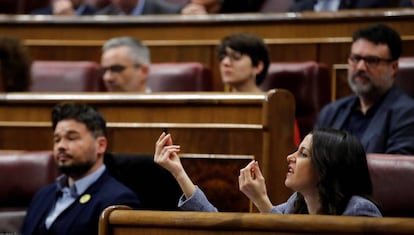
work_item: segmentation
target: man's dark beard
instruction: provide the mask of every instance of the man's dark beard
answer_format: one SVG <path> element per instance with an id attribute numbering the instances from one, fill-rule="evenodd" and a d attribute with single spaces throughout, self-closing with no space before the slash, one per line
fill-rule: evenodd
<path id="1" fill-rule="evenodd" d="M 77 178 L 85 175 L 85 173 L 89 171 L 92 167 L 94 164 L 94 162 L 90 161 L 83 163 L 76 163 L 72 165 L 68 166 L 65 165 L 61 165 L 58 167 L 60 171 L 61 172 L 66 175 L 73 178 Z"/>

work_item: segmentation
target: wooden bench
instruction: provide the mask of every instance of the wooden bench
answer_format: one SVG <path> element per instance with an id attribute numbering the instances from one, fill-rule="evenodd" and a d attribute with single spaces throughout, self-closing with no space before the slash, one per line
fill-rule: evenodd
<path id="1" fill-rule="evenodd" d="M 141 94 L 111 93 L 8 93 L 0 97 L 0 149 L 9 149 L 40 150 L 52 149 L 52 133 L 50 121 L 50 113 L 53 106 L 57 103 L 68 101 L 83 102 L 93 105 L 105 116 L 108 125 L 109 151 L 115 153 L 136 153 L 153 154 L 155 142 L 164 128 L 168 128 L 174 139 L 175 143 L 180 144 L 183 152 L 189 153 L 245 155 L 253 155 L 259 162 L 266 177 L 270 195 L 274 204 L 286 200 L 291 193 L 284 185 L 286 170 L 286 156 L 295 150 L 293 139 L 294 107 L 294 98 L 287 90 L 273 90 L 266 93 L 231 94 L 227 93 L 163 93 Z"/>
<path id="2" fill-rule="evenodd" d="M 99 235 L 118 235 L 122 234 L 135 235 L 161 234 L 166 235 L 214 235 L 237 234 L 243 235 L 294 234 L 334 234 L 338 235 L 345 234 L 414 234 L 414 218 L 382 218 L 362 217 L 340 216 L 316 215 L 287 215 L 271 214 L 249 213 L 232 213 L 184 212 L 168 212 L 146 211 L 130 210 L 124 207 L 111 206 L 107 208 L 101 215 L 99 223 Z"/>

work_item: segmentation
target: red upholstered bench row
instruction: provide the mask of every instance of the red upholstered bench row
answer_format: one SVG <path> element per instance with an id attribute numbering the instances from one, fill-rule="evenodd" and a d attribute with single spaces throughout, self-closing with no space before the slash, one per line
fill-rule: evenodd
<path id="1" fill-rule="evenodd" d="M 32 67 L 31 76 L 32 74 L 32 82 L 30 91 L 68 91 L 72 92 L 81 91 L 105 91 L 100 72 L 100 67 L 98 63 L 91 61 L 34 61 Z M 200 63 L 196 62 L 180 63 L 156 63 L 150 65 L 150 73 L 148 79 L 148 84 L 152 91 L 210 91 L 212 88 L 211 70 Z"/>

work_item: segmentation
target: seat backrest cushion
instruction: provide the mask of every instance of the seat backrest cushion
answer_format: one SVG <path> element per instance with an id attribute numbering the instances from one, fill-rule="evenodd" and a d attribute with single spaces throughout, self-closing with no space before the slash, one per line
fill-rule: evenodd
<path id="1" fill-rule="evenodd" d="M 51 151 L 42 151 L 14 152 L 2 151 L 0 154 L 0 178 L 2 182 L 0 189 L 0 207 L 5 207 L 9 208 L 16 207 L 27 207 L 35 193 L 43 186 L 54 181 L 58 175 L 58 171 Z"/>
<path id="2" fill-rule="evenodd" d="M 212 82 L 211 71 L 206 67 L 202 64 L 197 62 L 180 62 L 178 63 L 155 63 L 150 65 L 150 70 L 148 78 L 148 85 L 151 90 L 155 92 L 170 91 L 212 91 Z"/>
<path id="3" fill-rule="evenodd" d="M 92 61 L 34 61 L 32 66 L 31 75 L 31 86 L 30 91 L 36 92 L 41 91 L 57 92 L 64 91 L 72 92 L 93 91 L 104 91 L 104 85 L 100 75 L 99 64 Z"/>
<path id="4" fill-rule="evenodd" d="M 302 138 L 312 130 L 319 112 L 323 106 L 330 102 L 331 96 L 331 82 L 329 70 L 326 65 L 314 62 L 315 61 L 308 61 L 306 62 L 273 62 L 269 67 L 268 75 L 260 86 L 261 89 L 265 91 L 275 88 L 287 89 L 294 95 L 296 102 L 296 117 Z"/>
<path id="5" fill-rule="evenodd" d="M 399 69 L 396 75 L 396 81 L 395 79 L 396 84 L 410 96 L 414 99 L 414 57 L 403 57 L 399 59 Z"/>
<path id="6" fill-rule="evenodd" d="M 377 154 L 371 153 L 367 155 L 367 160 L 373 186 L 373 198 L 379 203 L 382 208 L 384 216 L 405 216 L 414 217 L 414 156 L 385 154 Z"/>
<path id="7" fill-rule="evenodd" d="M 106 153 L 104 159 L 105 164 L 110 174 L 137 194 L 140 200 L 143 205 L 144 209 L 157 210 L 178 210 L 178 200 L 182 193 L 181 189 L 173 176 L 166 170 L 153 161 L 153 155 L 145 154 L 112 154 Z"/>

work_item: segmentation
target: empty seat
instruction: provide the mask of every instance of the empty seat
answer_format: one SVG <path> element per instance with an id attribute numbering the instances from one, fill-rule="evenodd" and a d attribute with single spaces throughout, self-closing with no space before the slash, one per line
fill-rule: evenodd
<path id="1" fill-rule="evenodd" d="M 1 181 L 0 194 L 0 233 L 5 232 L 10 232 L 10 234 L 17 234 L 23 221 L 25 214 L 25 212 L 34 194 L 43 186 L 49 183 L 54 182 L 58 174 L 57 168 L 53 158 L 52 151 L 0 151 L 0 177 Z"/>
<path id="2" fill-rule="evenodd" d="M 260 86 L 261 90 L 267 90 L 275 88 L 280 88 L 289 90 L 294 95 L 296 102 L 296 118 L 302 138 L 312 130 L 316 121 L 319 112 L 325 104 L 329 103 L 331 98 L 331 82 L 329 70 L 326 65 L 310 61 L 307 62 L 273 62 L 269 67 L 268 75 Z"/>
<path id="3" fill-rule="evenodd" d="M 54 92 L 67 91 L 71 92 L 92 91 L 104 91 L 104 86 L 99 71 L 99 64 L 92 61 L 35 61 L 32 65 L 31 78 L 32 83 L 31 86 L 30 91 L 45 91 Z"/>
<path id="4" fill-rule="evenodd" d="M 155 63 L 150 65 L 150 70 L 148 80 L 148 85 L 153 92 L 168 91 L 211 91 L 212 87 L 212 82 L 211 71 L 206 67 L 200 63 L 194 62 L 178 62 L 176 63 Z"/>
<path id="5" fill-rule="evenodd" d="M 58 172 L 51 151 L 31 151 L 27 152 L 23 151 L 12 152 L 2 151 L 0 154 L 0 177 L 2 180 L 2 187 L 0 187 L 0 212 L 7 207 L 9 208 L 14 207 L 27 207 L 32 197 L 37 190 L 45 184 L 53 182 L 57 176 Z"/>
<path id="6" fill-rule="evenodd" d="M 382 210 L 384 216 L 392 216 L 399 217 L 403 216 L 414 217 L 414 190 L 412 187 L 414 184 L 414 156 L 385 154 L 377 154 L 371 153 L 367 155 L 368 165 L 373 186 L 373 197 L 379 204 Z"/>

